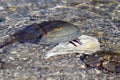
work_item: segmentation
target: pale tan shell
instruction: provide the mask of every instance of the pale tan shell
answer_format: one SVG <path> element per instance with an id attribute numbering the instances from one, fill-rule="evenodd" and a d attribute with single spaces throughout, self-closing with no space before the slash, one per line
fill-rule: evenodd
<path id="1" fill-rule="evenodd" d="M 75 46 L 72 44 L 68 42 L 62 43 L 61 43 L 52 49 L 48 51 L 45 57 L 45 59 L 47 59 L 53 56 L 65 54 L 81 53 L 85 53 L 90 54 L 95 52 L 99 50 L 100 50 L 100 44 L 96 38 L 89 36 L 85 35 L 81 35 L 83 36 L 78 37 L 80 41 L 82 44 L 81 45 L 78 43 L 74 43 L 78 46 Z"/>

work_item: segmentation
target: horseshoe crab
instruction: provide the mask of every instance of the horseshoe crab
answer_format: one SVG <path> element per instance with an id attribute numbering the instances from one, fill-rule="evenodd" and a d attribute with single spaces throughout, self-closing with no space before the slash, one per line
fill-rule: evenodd
<path id="1" fill-rule="evenodd" d="M 117 53 L 110 51 L 99 51 L 95 52 L 95 53 L 91 55 L 87 55 L 81 56 L 81 60 L 85 63 L 87 67 L 97 68 L 103 71 L 103 72 L 110 73 L 120 73 L 120 54 L 118 53 Z"/>
<path id="2" fill-rule="evenodd" d="M 4 44 L 0 46 L 0 48 L 4 48 L 3 47 L 13 43 L 17 41 L 18 42 L 28 42 L 37 43 L 39 42 L 41 44 L 55 44 L 68 41 L 73 44 L 75 44 L 71 41 L 77 42 L 79 43 L 77 39 L 78 35 L 79 37 L 80 32 L 78 27 L 70 23 L 63 21 L 58 20 L 55 20 L 51 21 L 45 21 L 39 24 L 34 23 L 34 24 L 27 26 L 21 30 L 19 30 L 13 34 L 11 36 L 10 34 L 11 40 Z"/>
<path id="3" fill-rule="evenodd" d="M 74 45 L 68 42 L 62 43 L 60 43 L 56 46 L 50 50 L 49 50 L 45 56 L 45 59 L 47 59 L 53 56 L 65 54 L 81 53 L 91 54 L 99 50 L 100 50 L 100 44 L 98 40 L 99 39 L 97 39 L 94 37 L 86 35 L 82 35 L 78 37 L 78 40 L 80 41 L 76 42 L 72 42 L 74 43 Z M 82 42 L 80 43 L 82 44 L 78 43 L 78 42 Z"/>

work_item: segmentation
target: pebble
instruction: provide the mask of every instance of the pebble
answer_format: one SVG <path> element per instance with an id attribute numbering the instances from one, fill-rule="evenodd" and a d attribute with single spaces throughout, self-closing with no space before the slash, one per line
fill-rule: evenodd
<path id="1" fill-rule="evenodd" d="M 4 9 L 1 5 L 0 8 L 0 10 L 3 10 Z"/>
<path id="2" fill-rule="evenodd" d="M 17 11 L 15 10 L 18 8 L 15 7 L 7 7 L 7 10 L 11 12 Z"/>
<path id="3" fill-rule="evenodd" d="M 55 80 L 55 79 L 51 77 L 47 77 L 46 80 Z"/>
<path id="4" fill-rule="evenodd" d="M 17 54 L 17 51 L 13 51 L 9 54 Z"/>

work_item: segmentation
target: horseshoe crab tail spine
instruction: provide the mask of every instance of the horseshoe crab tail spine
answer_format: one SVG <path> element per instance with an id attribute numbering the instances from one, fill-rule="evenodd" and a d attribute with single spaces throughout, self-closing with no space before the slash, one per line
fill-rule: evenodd
<path id="1" fill-rule="evenodd" d="M 3 44 L 4 45 L 0 45 L 0 49 L 6 46 L 15 42 L 16 40 L 17 39 L 13 39 L 9 41 L 8 42 Z"/>

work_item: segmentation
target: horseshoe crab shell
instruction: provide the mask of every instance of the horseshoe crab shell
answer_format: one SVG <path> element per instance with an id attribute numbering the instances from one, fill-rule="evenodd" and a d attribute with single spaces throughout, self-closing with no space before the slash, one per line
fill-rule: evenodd
<path id="1" fill-rule="evenodd" d="M 100 50 L 100 44 L 98 40 L 94 37 L 93 37 L 86 35 L 82 35 L 78 37 L 80 43 L 81 41 L 81 44 L 75 42 L 76 46 L 75 46 L 72 44 L 68 42 L 62 43 L 59 44 L 52 49 L 48 51 L 46 55 L 45 54 L 45 59 L 49 59 L 50 57 L 64 54 L 69 54 L 78 53 L 82 53 L 91 54 L 99 50 Z"/>
<path id="2" fill-rule="evenodd" d="M 80 33 L 79 28 L 76 26 L 70 23 L 63 21 L 55 20 L 57 21 L 52 21 L 44 22 L 40 25 L 43 26 L 43 27 L 46 32 L 47 33 L 43 35 L 40 40 L 40 44 L 55 44 L 63 42 L 67 42 L 72 40 L 78 37 L 79 37 Z"/>
<path id="3" fill-rule="evenodd" d="M 55 44 L 63 42 L 67 42 L 72 40 L 78 37 L 80 33 L 79 28 L 76 26 L 70 23 L 63 21 L 58 20 L 55 20 L 51 21 L 45 21 L 39 24 L 35 23 L 25 27 L 25 28 L 22 29 L 15 32 L 14 34 L 10 35 L 11 39 L 12 40 L 8 41 L 2 45 L 0 45 L 0 48 L 4 48 L 3 47 L 13 43 L 17 41 L 18 42 L 23 42 L 21 43 L 28 42 L 37 43 L 46 45 L 47 43 L 47 45 L 50 44 Z"/>

